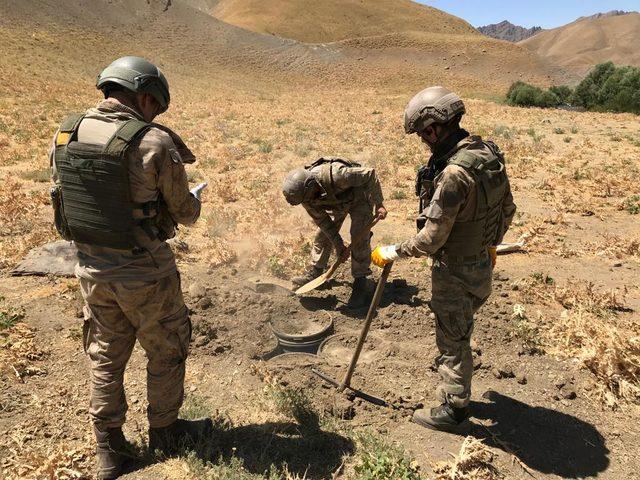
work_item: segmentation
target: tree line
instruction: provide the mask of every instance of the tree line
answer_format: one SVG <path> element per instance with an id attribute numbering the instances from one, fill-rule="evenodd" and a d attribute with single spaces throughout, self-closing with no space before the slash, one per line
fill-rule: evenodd
<path id="1" fill-rule="evenodd" d="M 518 106 L 548 108 L 554 108 L 564 105 L 583 108 L 592 111 L 628 112 L 640 114 L 640 68 L 629 66 L 617 66 L 610 62 L 599 64 L 574 88 L 565 85 L 561 86 L 553 86 L 546 90 L 520 81 L 513 83 L 509 89 L 506 100 L 508 104 Z"/>

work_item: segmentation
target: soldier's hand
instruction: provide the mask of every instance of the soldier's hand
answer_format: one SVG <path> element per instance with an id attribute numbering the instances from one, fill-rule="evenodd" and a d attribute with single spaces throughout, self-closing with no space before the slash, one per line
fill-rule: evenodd
<path id="1" fill-rule="evenodd" d="M 208 183 L 204 182 L 190 190 L 190 194 L 191 193 L 199 200 L 201 200 L 201 196 L 202 190 L 207 187 Z"/>
<path id="2" fill-rule="evenodd" d="M 497 247 L 493 246 L 489 247 L 488 248 L 488 252 L 491 259 L 492 267 L 493 268 L 495 268 L 497 261 Z"/>
<path id="3" fill-rule="evenodd" d="M 386 246 L 377 246 L 373 251 L 371 255 L 371 259 L 374 264 L 382 268 L 386 265 L 394 261 L 398 258 L 398 254 L 395 245 L 390 245 Z"/>
<path id="4" fill-rule="evenodd" d="M 342 262 L 346 261 L 349 258 L 350 254 L 350 249 L 340 238 L 340 241 L 335 244 L 335 248 L 336 254 L 339 260 Z"/>
<path id="5" fill-rule="evenodd" d="M 384 205 L 381 205 L 377 207 L 376 212 L 377 215 L 380 220 L 384 220 L 387 216 L 388 212 Z"/>

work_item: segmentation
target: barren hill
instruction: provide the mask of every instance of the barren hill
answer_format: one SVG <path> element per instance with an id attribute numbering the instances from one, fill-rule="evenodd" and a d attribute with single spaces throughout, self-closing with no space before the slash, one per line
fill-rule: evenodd
<path id="1" fill-rule="evenodd" d="M 506 20 L 496 24 L 494 24 L 478 27 L 478 30 L 483 34 L 493 38 L 504 40 L 511 42 L 519 42 L 535 35 L 542 31 L 541 27 L 537 27 L 527 28 L 513 24 Z"/>
<path id="2" fill-rule="evenodd" d="M 323 9 L 310 3 L 308 9 L 300 12 L 295 6 L 304 3 L 269 0 L 251 16 L 241 14 L 254 4 L 244 0 L 153 0 L 64 2 L 65 8 L 53 0 L 1 0 L 0 5 L 0 36 L 5 54 L 0 61 L 0 77 L 6 72 L 10 81 L 12 66 L 33 60 L 32 71 L 26 82 L 33 82 L 35 70 L 46 70 L 46 78 L 90 78 L 115 56 L 131 53 L 151 58 L 165 68 L 172 78 L 185 78 L 191 84 L 231 78 L 234 85 L 255 89 L 270 83 L 285 85 L 299 83 L 386 86 L 412 90 L 427 83 L 442 83 L 464 92 L 485 93 L 502 93 L 513 80 L 550 83 L 555 73 L 527 49 L 488 38 L 480 34 L 464 21 L 440 11 L 403 0 L 376 2 L 364 7 L 354 0 L 332 4 L 333 0 L 322 2 Z M 300 32 L 313 32 L 318 25 L 330 25 L 332 38 L 342 40 L 324 44 L 314 44 L 248 30 L 224 21 L 233 12 L 248 21 L 252 19 L 276 27 L 279 23 L 267 21 L 271 14 L 284 19 L 300 14 L 293 26 Z"/>
<path id="3" fill-rule="evenodd" d="M 640 66 L 640 51 L 637 47 L 640 43 L 640 13 L 629 13 L 629 14 L 580 19 L 565 26 L 543 32 L 519 43 L 548 61 L 566 68 L 583 76 L 593 65 L 606 61 L 612 61 L 617 64 L 622 64 Z"/>
<path id="4" fill-rule="evenodd" d="M 249 30 L 312 43 L 331 42 L 356 37 L 390 34 L 407 31 L 420 31 L 432 33 L 463 34 L 475 34 L 474 29 L 468 23 L 461 19 L 431 7 L 420 5 L 409 0 L 381 0 L 364 2 L 360 0 L 325 0 L 321 1 L 307 0 L 290 1 L 274 0 L 220 0 L 212 12 L 219 19 Z"/>

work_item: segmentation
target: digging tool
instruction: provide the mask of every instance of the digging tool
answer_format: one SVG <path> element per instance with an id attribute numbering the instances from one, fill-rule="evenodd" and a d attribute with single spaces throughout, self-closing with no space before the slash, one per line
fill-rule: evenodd
<path id="1" fill-rule="evenodd" d="M 355 350 L 346 373 L 341 383 L 339 383 L 316 369 L 311 370 L 317 375 L 328 383 L 337 388 L 338 392 L 342 392 L 348 389 L 358 397 L 377 405 L 384 406 L 388 406 L 387 402 L 379 398 L 371 396 L 351 387 L 350 382 L 369 331 L 383 293 L 386 282 L 390 273 L 393 262 L 384 266 L 382 273 L 378 281 L 374 295 L 372 300 Z"/>
<path id="2" fill-rule="evenodd" d="M 345 260 L 338 258 L 327 271 L 323 274 L 304 285 L 298 288 L 295 292 L 296 295 L 307 293 L 317 288 L 333 277 L 338 268 Z M 352 237 L 352 242 L 348 248 L 350 249 L 352 245 L 356 244 L 363 240 L 368 235 L 370 231 L 377 223 L 381 219 L 378 215 L 369 225 Z"/>

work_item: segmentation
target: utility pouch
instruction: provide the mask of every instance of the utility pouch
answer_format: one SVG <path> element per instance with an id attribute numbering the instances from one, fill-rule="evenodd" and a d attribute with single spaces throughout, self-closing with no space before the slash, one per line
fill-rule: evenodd
<path id="1" fill-rule="evenodd" d="M 69 241 L 73 239 L 64 213 L 62 199 L 62 188 L 58 185 L 54 185 L 50 191 L 51 201 L 54 212 L 54 224 L 58 232 L 63 239 Z"/>

